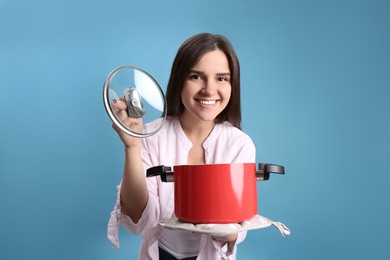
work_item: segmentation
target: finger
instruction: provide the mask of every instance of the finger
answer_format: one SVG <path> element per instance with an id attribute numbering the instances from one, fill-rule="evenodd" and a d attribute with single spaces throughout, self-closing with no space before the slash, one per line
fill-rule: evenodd
<path id="1" fill-rule="evenodd" d="M 119 99 L 114 101 L 111 103 L 111 106 L 115 113 L 117 113 L 122 110 L 127 110 L 127 106 L 126 102 L 122 101 L 124 100 Z"/>
<path id="2" fill-rule="evenodd" d="M 142 121 L 138 119 L 136 119 L 126 116 L 127 117 L 123 117 L 121 121 L 122 121 L 123 124 L 129 127 L 133 126 L 136 127 L 137 127 L 142 125 Z"/>
<path id="3" fill-rule="evenodd" d="M 129 117 L 126 110 L 119 110 L 116 114 L 117 118 L 121 121 L 123 122 L 123 121 Z"/>

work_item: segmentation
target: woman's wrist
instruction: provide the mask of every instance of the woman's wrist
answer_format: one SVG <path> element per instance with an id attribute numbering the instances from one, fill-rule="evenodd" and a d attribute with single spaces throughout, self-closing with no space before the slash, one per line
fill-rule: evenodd
<path id="1" fill-rule="evenodd" d="M 139 152 L 141 151 L 141 143 L 138 144 L 134 144 L 134 143 L 130 145 L 125 144 L 124 147 L 126 153 L 130 153 Z"/>

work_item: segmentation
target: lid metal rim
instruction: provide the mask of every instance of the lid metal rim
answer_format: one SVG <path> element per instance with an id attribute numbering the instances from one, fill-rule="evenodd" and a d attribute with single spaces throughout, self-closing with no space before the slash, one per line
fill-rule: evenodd
<path id="1" fill-rule="evenodd" d="M 112 71 L 107 77 L 104 83 L 103 92 L 103 98 L 105 109 L 110 118 L 121 130 L 127 134 L 135 137 L 142 138 L 148 137 L 158 132 L 162 127 L 165 121 L 166 115 L 167 114 L 166 107 L 166 98 L 162 89 L 160 85 L 156 79 L 149 73 L 143 69 L 133 66 L 125 65 L 117 68 Z M 128 129 L 116 116 L 113 112 L 110 105 L 109 98 L 109 90 L 111 79 L 117 74 L 115 73 L 125 68 L 134 69 L 139 70 L 146 74 L 154 80 L 158 87 L 164 99 L 164 104 L 163 119 L 159 127 L 153 131 L 149 133 L 144 134 L 135 132 Z"/>

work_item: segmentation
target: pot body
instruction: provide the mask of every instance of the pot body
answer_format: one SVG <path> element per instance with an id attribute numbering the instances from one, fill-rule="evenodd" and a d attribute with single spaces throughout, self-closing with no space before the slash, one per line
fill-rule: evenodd
<path id="1" fill-rule="evenodd" d="M 257 212 L 256 166 L 256 163 L 244 163 L 240 164 L 219 164 L 197 165 L 182 165 L 174 166 L 175 212 L 177 218 L 184 222 L 197 223 L 238 223 L 252 218 Z"/>

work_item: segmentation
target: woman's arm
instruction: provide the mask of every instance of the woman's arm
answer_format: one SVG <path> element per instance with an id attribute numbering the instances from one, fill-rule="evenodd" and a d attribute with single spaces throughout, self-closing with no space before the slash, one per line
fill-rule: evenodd
<path id="1" fill-rule="evenodd" d="M 137 223 L 141 217 L 149 196 L 145 175 L 145 171 L 143 165 L 141 155 L 142 144 L 140 139 L 135 137 L 130 136 L 125 133 L 117 126 L 113 123 L 113 129 L 117 132 L 125 147 L 125 161 L 120 193 L 122 212 L 130 217 L 134 223 Z M 128 128 L 139 132 L 143 126 L 142 119 L 137 119 L 129 117 L 127 113 L 127 106 L 124 100 L 120 99 L 115 101 L 112 105 L 115 112 L 120 121 Z"/>
<path id="2" fill-rule="evenodd" d="M 145 173 L 144 168 L 142 162 L 140 148 L 126 147 L 125 150 L 125 157 L 124 170 L 121 187 L 120 193 L 121 203 L 122 212 L 126 215 L 130 217 L 134 223 L 137 223 L 141 217 L 147 203 L 149 194 L 146 182 Z"/>

